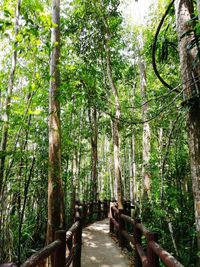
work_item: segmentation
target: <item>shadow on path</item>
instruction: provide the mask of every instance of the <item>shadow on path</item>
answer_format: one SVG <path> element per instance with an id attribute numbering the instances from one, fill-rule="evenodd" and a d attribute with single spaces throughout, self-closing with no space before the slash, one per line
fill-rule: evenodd
<path id="1" fill-rule="evenodd" d="M 128 258 L 121 253 L 121 249 L 115 243 L 109 235 L 109 222 L 107 218 L 106 220 L 98 221 L 87 227 L 83 231 L 83 235 L 82 258 L 82 267 L 126 267 L 130 266 Z"/>

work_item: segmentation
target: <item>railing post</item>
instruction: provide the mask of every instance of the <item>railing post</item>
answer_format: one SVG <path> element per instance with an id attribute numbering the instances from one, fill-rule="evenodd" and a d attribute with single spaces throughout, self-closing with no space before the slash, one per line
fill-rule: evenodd
<path id="1" fill-rule="evenodd" d="M 157 242 L 158 240 L 158 234 L 156 233 L 150 233 L 152 232 L 148 233 L 147 240 L 147 255 L 149 266 L 150 267 L 159 267 L 159 258 L 150 247 L 150 242 L 153 241 Z"/>
<path id="2" fill-rule="evenodd" d="M 80 214 L 80 209 L 77 209 L 75 220 L 80 222 L 78 223 L 80 223 L 78 228 L 77 229 L 77 230 L 74 235 L 74 246 L 77 246 L 77 251 L 76 255 L 73 260 L 73 267 L 81 267 L 81 258 L 82 242 L 82 220 Z"/>
<path id="3" fill-rule="evenodd" d="M 114 213 L 112 209 L 113 203 L 110 203 L 110 233 L 112 233 L 113 235 L 114 231 L 114 224 L 111 219 L 112 218 L 114 218 L 113 213 Z"/>
<path id="4" fill-rule="evenodd" d="M 93 216 L 93 202 L 91 202 L 93 201 L 89 202 L 89 220 L 91 223 Z"/>
<path id="5" fill-rule="evenodd" d="M 123 249 L 125 246 L 125 240 L 122 234 L 122 231 L 125 230 L 125 224 L 123 218 L 121 216 L 123 213 L 123 209 L 119 209 L 118 217 L 119 229 L 119 246 Z"/>
<path id="6" fill-rule="evenodd" d="M 131 203 L 129 199 L 127 202 L 127 215 L 131 217 Z"/>
<path id="7" fill-rule="evenodd" d="M 65 267 L 66 251 L 66 234 L 64 230 L 59 230 L 55 232 L 55 240 L 59 240 L 58 239 L 62 242 L 62 246 L 58 249 L 56 250 L 54 258 L 54 267 Z"/>
<path id="8" fill-rule="evenodd" d="M 82 221 L 84 227 L 87 223 L 87 205 L 84 200 L 83 204 L 82 213 Z"/>
<path id="9" fill-rule="evenodd" d="M 98 210 L 97 219 L 100 220 L 101 220 L 101 202 L 99 199 L 97 205 L 98 206 Z"/>
<path id="10" fill-rule="evenodd" d="M 125 199 L 123 202 L 123 206 L 124 214 L 128 215 L 127 214 L 127 201 Z"/>
<path id="11" fill-rule="evenodd" d="M 141 220 L 139 219 L 135 219 L 134 228 L 134 238 L 135 254 L 135 266 L 140 267 L 142 267 L 142 263 L 139 255 L 137 251 L 136 245 L 138 244 L 141 245 L 141 236 L 142 236 L 141 232 L 137 227 L 137 223 L 141 223 Z"/>
<path id="12" fill-rule="evenodd" d="M 113 216 L 117 223 L 119 224 L 119 212 L 116 212 L 114 209 L 113 214 Z M 116 236 L 118 240 L 119 238 L 119 229 L 116 228 L 115 231 L 116 229 Z M 116 203 L 115 206 L 118 210 L 118 203 Z"/>
<path id="13" fill-rule="evenodd" d="M 72 237 L 69 239 L 68 240 L 66 243 L 69 251 L 72 249 L 73 244 Z"/>
<path id="14" fill-rule="evenodd" d="M 108 201 L 105 199 L 104 198 L 103 205 L 103 214 L 104 218 L 107 218 L 108 216 Z"/>
<path id="15" fill-rule="evenodd" d="M 73 221 L 75 221 L 76 214 L 78 207 L 79 209 L 80 201 L 78 200 L 76 200 L 74 204 L 73 217 Z"/>

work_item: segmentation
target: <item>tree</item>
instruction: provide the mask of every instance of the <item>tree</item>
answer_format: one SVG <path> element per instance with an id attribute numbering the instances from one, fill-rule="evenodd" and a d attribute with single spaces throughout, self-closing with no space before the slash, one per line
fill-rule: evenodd
<path id="1" fill-rule="evenodd" d="M 147 99 L 147 79 L 146 68 L 144 58 L 142 55 L 143 43 L 142 33 L 140 31 L 138 38 L 139 45 L 138 50 L 138 62 L 140 74 L 140 86 L 142 101 L 142 112 L 143 128 L 142 149 L 143 158 L 142 171 L 142 176 L 143 190 L 142 194 L 144 199 L 151 199 L 150 190 L 151 184 L 151 180 L 149 171 L 150 151 L 150 128 L 149 123 L 147 119 L 148 109 L 148 103 L 146 103 Z"/>
<path id="2" fill-rule="evenodd" d="M 101 15 L 103 24 L 103 32 L 102 32 L 104 40 L 105 54 L 107 76 L 110 88 L 114 97 L 114 115 L 112 119 L 112 132 L 113 138 L 114 160 L 114 165 L 115 183 L 117 200 L 119 208 L 120 210 L 122 207 L 122 198 L 123 200 L 122 191 L 122 178 L 120 162 L 120 128 L 121 112 L 119 96 L 116 84 L 113 78 L 112 64 L 111 59 L 111 55 L 110 46 L 111 38 L 110 31 L 106 16 L 103 12 Z M 100 6 L 102 10 L 103 11 L 105 7 L 103 5 L 102 0 Z"/>
<path id="3" fill-rule="evenodd" d="M 92 193 L 91 191 L 92 199 L 96 201 L 97 201 L 98 187 L 98 172 L 97 168 L 98 158 L 98 133 L 97 114 L 97 110 L 95 104 L 93 107 L 89 108 L 89 118 L 91 130 L 92 131 L 91 138 L 92 159 L 92 170 L 91 174 L 92 178 Z"/>
<path id="4" fill-rule="evenodd" d="M 52 0 L 52 23 L 51 44 L 52 48 L 50 66 L 50 82 L 49 105 L 49 171 L 48 194 L 48 214 L 47 237 L 47 243 L 51 243 L 55 237 L 54 235 L 56 230 L 64 227 L 64 204 L 62 188 L 61 171 L 61 140 L 60 117 L 59 88 L 60 78 L 59 64 L 60 48 L 60 0 Z"/>
<path id="5" fill-rule="evenodd" d="M 195 37 L 191 21 L 193 17 L 194 8 L 193 7 L 193 1 L 187 0 L 175 0 L 176 24 L 179 43 L 179 53 L 181 69 L 181 73 L 183 85 L 183 94 L 184 100 L 183 105 L 188 109 L 187 120 L 187 128 L 189 143 L 191 170 L 193 185 L 194 204 L 197 235 L 198 248 L 200 249 L 200 183 L 200 156 L 199 158 L 200 152 L 200 102 L 199 98 L 200 88 L 200 80 L 199 82 L 200 69 L 199 64 L 195 65 L 195 60 L 198 53 L 198 46 L 193 46 L 192 48 L 188 48 L 193 40 L 195 40 Z"/>

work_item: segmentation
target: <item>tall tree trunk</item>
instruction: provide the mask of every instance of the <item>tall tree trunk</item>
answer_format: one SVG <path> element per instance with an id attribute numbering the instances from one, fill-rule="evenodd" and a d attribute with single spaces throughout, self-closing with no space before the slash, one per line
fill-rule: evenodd
<path id="1" fill-rule="evenodd" d="M 139 56 L 138 60 L 140 73 L 140 85 L 142 100 L 142 120 L 144 121 L 143 128 L 142 149 L 142 157 L 143 161 L 142 168 L 142 181 L 143 185 L 142 190 L 143 188 L 142 196 L 145 200 L 147 197 L 150 201 L 151 197 L 150 191 L 151 185 L 151 181 L 150 174 L 148 170 L 149 169 L 150 151 L 150 127 L 148 122 L 146 122 L 147 118 L 148 109 L 148 105 L 146 102 L 147 99 L 146 94 L 147 85 L 146 74 L 146 70 L 145 63 L 143 57 L 140 52 L 143 47 L 143 43 L 142 36 L 140 33 L 139 38 Z"/>
<path id="2" fill-rule="evenodd" d="M 15 47 L 15 48 L 13 52 L 12 59 L 11 70 L 10 70 L 8 86 L 6 99 L 5 102 L 5 112 L 3 116 L 4 124 L 3 123 L 2 133 L 2 137 L 0 147 L 0 151 L 4 153 L 0 156 L 0 196 L 2 192 L 2 191 L 4 172 L 5 167 L 6 151 L 7 147 L 8 131 L 9 127 L 10 111 L 11 98 L 13 90 L 15 73 L 16 69 L 17 57 L 17 47 Z M 14 35 L 14 42 L 15 46 L 16 46 L 17 42 L 16 43 L 18 33 L 19 31 L 19 21 L 21 4 L 21 0 L 18 0 L 17 6 L 16 9 L 15 26 Z"/>
<path id="3" fill-rule="evenodd" d="M 54 234 L 57 229 L 63 228 L 64 224 L 64 202 L 62 189 L 61 170 L 61 138 L 60 115 L 59 91 L 60 75 L 58 64 L 59 64 L 60 46 L 60 0 L 52 0 L 52 21 L 53 25 L 51 36 L 51 42 L 52 50 L 51 54 L 50 71 L 50 83 L 49 106 L 49 171 L 48 194 L 48 215 L 47 238 L 47 242 L 48 244 L 54 240 Z M 53 265 L 52 261 L 50 265 Z"/>
<path id="4" fill-rule="evenodd" d="M 134 203 L 137 199 L 137 192 L 136 175 L 136 168 L 135 151 L 135 136 L 134 127 L 132 130 L 132 134 L 130 142 L 131 149 L 130 154 L 131 159 L 130 174 L 131 179 L 130 180 L 130 200 Z M 136 84 L 135 80 L 136 78 L 134 74 L 134 78 L 133 87 L 132 93 L 130 97 L 132 104 L 132 113 L 133 115 L 135 111 L 134 107 L 134 104 L 136 88 Z"/>
<path id="5" fill-rule="evenodd" d="M 92 171 L 91 175 L 92 181 L 92 187 L 91 196 L 92 200 L 96 201 L 97 200 L 98 188 L 98 174 L 97 170 L 98 158 L 98 149 L 97 151 L 98 145 L 98 134 L 97 115 L 97 111 L 95 106 L 93 106 L 89 111 L 89 117 L 92 133 L 91 139 L 92 157 Z"/>
<path id="6" fill-rule="evenodd" d="M 189 142 L 190 157 L 191 163 L 191 172 L 193 184 L 194 205 L 197 236 L 198 248 L 200 249 L 200 186 L 200 121 L 200 107 L 199 92 L 200 86 L 199 79 L 197 78 L 200 74 L 199 70 L 200 66 L 194 67 L 193 63 L 199 49 L 196 47 L 188 51 L 187 48 L 194 36 L 191 31 L 189 35 L 184 34 L 192 29 L 192 24 L 187 22 L 191 20 L 193 13 L 193 1 L 187 0 L 175 0 L 175 7 L 177 31 L 179 42 L 179 53 L 183 86 L 184 94 L 184 101 L 185 105 L 189 108 L 187 119 L 187 126 Z"/>
<path id="7" fill-rule="evenodd" d="M 112 119 L 113 141 L 114 157 L 114 175 L 115 181 L 117 188 L 117 200 L 119 209 L 123 208 L 122 202 L 123 198 L 121 169 L 120 160 L 120 125 L 121 113 L 119 97 L 117 88 L 113 78 L 112 69 L 111 56 L 110 47 L 109 43 L 111 39 L 109 27 L 106 18 L 102 13 L 102 21 L 104 25 L 103 33 L 104 35 L 104 42 L 105 52 L 106 64 L 107 76 L 110 88 L 114 97 L 114 111 L 115 109 L 114 115 Z M 102 0 L 100 0 L 100 4 L 102 11 L 103 9 L 104 4 Z"/>
<path id="8" fill-rule="evenodd" d="M 110 55 L 110 48 L 108 43 L 110 38 L 108 32 L 108 28 L 106 34 L 107 35 L 107 39 L 105 40 L 106 58 L 107 69 L 107 73 L 109 84 L 113 94 L 115 106 L 114 105 L 115 111 L 114 118 L 112 119 L 113 133 L 113 138 L 114 158 L 114 168 L 115 178 L 117 186 L 117 195 L 118 207 L 120 208 L 124 207 L 122 205 L 122 185 L 121 176 L 120 155 L 120 136 L 119 132 L 121 115 L 119 98 L 117 88 L 114 82 L 112 74 L 111 60 Z"/>
<path id="9" fill-rule="evenodd" d="M 130 174 L 131 177 L 130 182 L 130 199 L 134 204 L 134 202 L 137 198 L 136 193 L 137 192 L 136 187 L 136 170 L 135 153 L 135 137 L 134 133 L 132 133 L 131 140 L 131 156 L 130 154 L 131 159 Z"/>
<path id="10" fill-rule="evenodd" d="M 163 149 L 164 145 L 163 134 L 163 128 L 161 128 L 163 127 L 159 128 L 158 133 L 158 148 L 159 154 L 158 152 L 159 158 L 160 174 L 160 200 L 162 200 L 163 196 L 164 185 L 163 176 L 163 152 L 164 154 Z"/>
<path id="11" fill-rule="evenodd" d="M 131 177 L 130 179 L 129 172 L 130 160 L 128 150 L 129 152 L 129 147 L 126 145 L 124 145 L 123 161 L 123 165 L 122 170 L 124 170 L 122 180 L 122 184 L 124 185 L 123 188 L 123 195 L 125 199 L 126 200 L 130 200 L 130 183 Z"/>
<path id="12" fill-rule="evenodd" d="M 77 199 L 78 201 L 77 194 L 78 196 L 77 191 L 78 175 L 78 155 L 77 148 L 75 148 L 73 152 L 72 164 L 71 169 L 72 167 L 71 171 L 72 175 L 71 180 L 71 213 L 72 211 L 71 216 L 72 217 L 70 221 L 71 222 L 73 222 L 73 220 L 75 213 L 75 204 Z"/>
<path id="13" fill-rule="evenodd" d="M 102 30 L 103 30 L 104 43 L 105 53 L 106 64 L 107 76 L 110 88 L 114 97 L 114 111 L 115 109 L 114 115 L 112 119 L 113 141 L 114 157 L 114 173 L 115 183 L 117 187 L 117 198 L 119 210 L 123 208 L 122 201 L 123 196 L 122 195 L 122 185 L 120 159 L 120 130 L 119 132 L 120 124 L 121 114 L 119 97 L 117 88 L 113 78 L 112 69 L 111 56 L 110 49 L 110 45 L 109 45 L 111 37 L 110 34 L 109 26 L 107 22 L 105 14 L 103 14 L 104 6 L 104 1 L 100 0 L 101 1 L 96 1 L 96 7 L 100 12 L 100 16 L 102 20 L 103 26 Z"/>
<path id="14" fill-rule="evenodd" d="M 18 264 L 21 264 L 21 249 L 22 231 L 23 223 L 25 212 L 26 205 L 28 197 L 28 193 L 29 187 L 33 174 L 35 161 L 35 157 L 33 157 L 28 178 L 24 185 L 24 198 L 21 213 L 19 224 L 18 235 Z"/>

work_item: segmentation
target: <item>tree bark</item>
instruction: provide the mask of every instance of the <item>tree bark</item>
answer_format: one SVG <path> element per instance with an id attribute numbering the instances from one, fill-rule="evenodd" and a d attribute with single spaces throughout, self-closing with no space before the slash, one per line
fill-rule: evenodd
<path id="1" fill-rule="evenodd" d="M 133 126 L 132 133 L 132 134 L 130 142 L 131 149 L 130 154 L 131 152 L 130 158 L 131 156 L 130 174 L 131 179 L 130 180 L 130 199 L 132 202 L 133 203 L 137 200 L 138 196 L 137 195 L 137 191 L 136 174 L 136 167 L 135 144 L 135 135 L 134 128 Z M 134 74 L 134 78 L 132 94 L 131 93 L 130 97 L 132 104 L 132 114 L 136 113 L 135 112 L 134 104 L 136 89 L 136 84 L 135 80 L 136 78 Z"/>
<path id="2" fill-rule="evenodd" d="M 120 155 L 120 138 L 119 133 L 120 121 L 121 115 L 119 98 L 117 89 L 113 80 L 112 73 L 111 63 L 110 58 L 110 51 L 107 40 L 105 43 L 106 51 L 106 52 L 107 74 L 109 82 L 109 84 L 113 93 L 115 102 L 115 114 L 113 120 L 112 118 L 113 134 L 113 138 L 114 158 L 114 167 L 115 179 L 117 187 L 117 196 L 118 208 L 121 209 L 122 207 L 122 198 L 123 200 L 122 193 L 122 185 L 121 176 Z"/>
<path id="3" fill-rule="evenodd" d="M 142 190 L 142 197 L 145 199 L 151 199 L 151 193 L 150 195 L 151 187 L 151 179 L 149 171 L 150 149 L 150 127 L 148 122 L 147 121 L 148 105 L 146 102 L 147 99 L 146 94 L 147 84 L 145 63 L 143 57 L 140 52 L 143 47 L 143 42 L 141 32 L 138 38 L 139 40 L 139 47 L 138 52 L 139 56 L 138 61 L 140 73 L 140 86 L 142 101 L 142 120 L 144 121 L 143 128 L 142 149 L 142 157 L 143 161 L 142 168 L 142 181 L 143 185 Z"/>
<path id="4" fill-rule="evenodd" d="M 95 106 L 94 106 L 90 108 L 89 113 L 89 117 L 92 134 L 91 139 L 92 157 L 92 171 L 91 175 L 92 181 L 92 187 L 91 196 L 92 200 L 96 201 L 98 196 L 98 174 L 97 170 L 98 158 L 98 135 L 97 116 L 97 111 Z"/>
<path id="5" fill-rule="evenodd" d="M 48 215 L 47 238 L 47 244 L 51 243 L 55 238 L 55 231 L 64 227 L 64 202 L 62 189 L 61 170 L 61 137 L 60 114 L 60 105 L 58 97 L 59 95 L 60 73 L 58 63 L 59 65 L 60 47 L 60 0 L 52 0 L 52 20 L 53 26 L 51 36 L 51 44 L 52 48 L 50 66 L 50 83 L 49 106 L 49 170 L 48 193 Z M 49 263 L 52 267 L 53 262 Z"/>
<path id="6" fill-rule="evenodd" d="M 109 32 L 109 27 L 108 25 L 105 17 L 102 17 L 102 18 L 104 25 L 104 44 L 106 55 L 106 60 L 107 74 L 109 85 L 112 91 L 114 98 L 114 107 L 115 111 L 114 115 L 112 119 L 113 141 L 114 157 L 114 171 L 115 183 L 117 187 L 117 196 L 118 208 L 121 209 L 123 208 L 122 202 L 123 198 L 122 187 L 122 177 L 121 173 L 120 156 L 120 125 L 121 113 L 119 97 L 117 88 L 113 79 L 112 68 L 110 50 L 109 42 L 111 38 Z M 103 3 L 101 0 L 101 5 L 103 8 Z"/>
<path id="7" fill-rule="evenodd" d="M 137 194 L 136 175 L 136 170 L 135 153 L 135 137 L 134 133 L 132 133 L 131 140 L 131 163 L 130 170 L 131 168 L 130 175 L 131 176 L 130 183 L 130 199 L 134 204 L 134 200 L 135 202 L 137 198 L 136 192 Z"/>
<path id="8" fill-rule="evenodd" d="M 175 3 L 176 21 L 178 38 L 179 40 L 179 53 L 183 86 L 184 94 L 184 102 L 188 109 L 189 109 L 187 119 L 187 125 L 189 144 L 191 167 L 191 172 L 193 184 L 194 205 L 197 236 L 198 248 L 200 249 L 200 185 L 200 119 L 200 104 L 199 93 L 200 85 L 198 75 L 200 75 L 200 71 L 199 70 L 200 66 L 194 67 L 193 63 L 198 51 L 197 46 L 190 50 L 186 49 L 195 35 L 190 32 L 189 36 L 185 33 L 193 29 L 191 23 L 187 22 L 192 19 L 193 11 L 193 1 L 187 0 L 176 0 Z"/>

